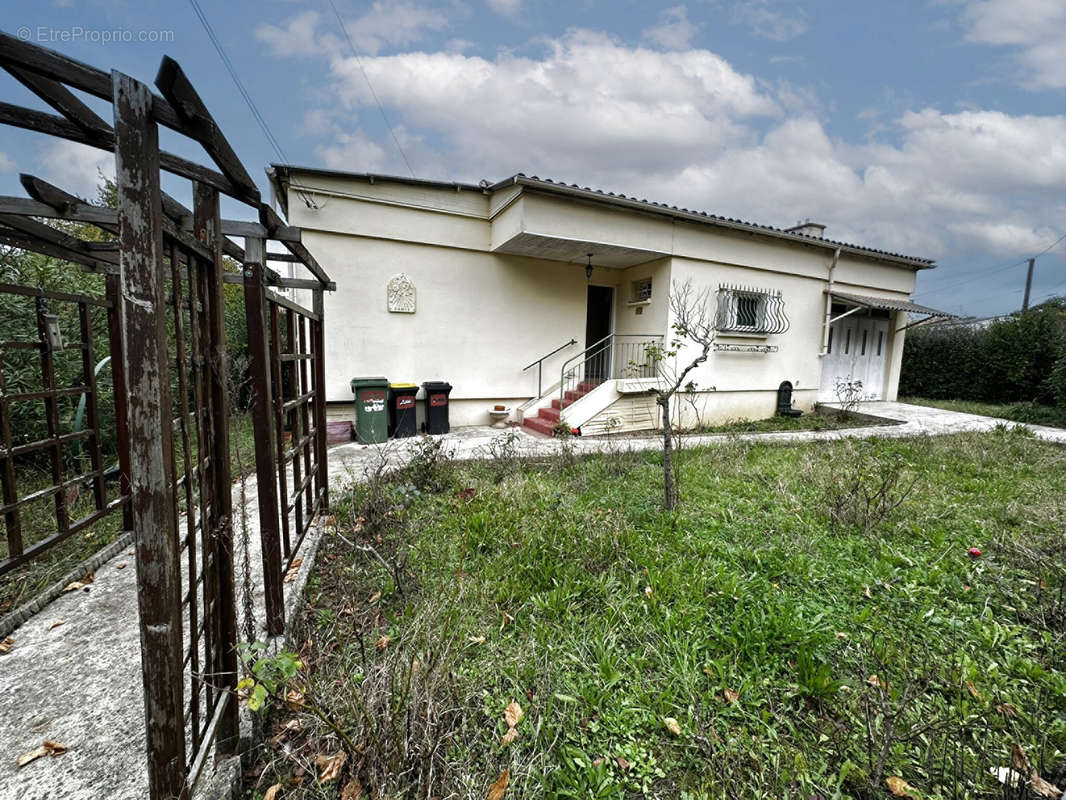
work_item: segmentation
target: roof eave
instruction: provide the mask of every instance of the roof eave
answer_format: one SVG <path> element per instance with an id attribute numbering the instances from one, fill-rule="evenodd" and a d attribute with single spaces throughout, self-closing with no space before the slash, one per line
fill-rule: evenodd
<path id="1" fill-rule="evenodd" d="M 570 185 L 533 179 L 523 175 L 518 175 L 489 187 L 490 192 L 506 186 L 517 184 L 537 190 L 604 202 L 650 213 L 674 217 L 730 230 L 803 244 L 835 252 L 839 248 L 841 252 L 860 257 L 909 267 L 916 270 L 936 268 L 933 260 L 878 251 L 838 242 L 723 218 L 666 205 Z"/>

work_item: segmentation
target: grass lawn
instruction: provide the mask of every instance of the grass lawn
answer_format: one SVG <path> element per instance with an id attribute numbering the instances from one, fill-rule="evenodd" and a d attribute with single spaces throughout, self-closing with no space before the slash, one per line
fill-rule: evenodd
<path id="1" fill-rule="evenodd" d="M 971 401 L 906 397 L 900 398 L 900 402 L 961 412 L 1010 420 L 1017 422 L 1056 427 L 1066 428 L 1066 409 L 1052 406 L 1029 403 L 996 404 Z"/>
<path id="2" fill-rule="evenodd" d="M 50 549 L 34 560 L 0 578 L 0 617 L 5 616 L 47 589 L 120 536 L 122 524 L 121 511 L 117 509 L 96 524 Z M 246 474 L 254 474 L 254 431 L 250 414 L 233 415 L 230 430 L 231 471 L 235 481 L 239 476 L 242 465 Z M 56 524 L 53 500 L 49 497 L 21 510 L 20 514 L 25 547 L 37 542 L 56 532 Z M 34 490 L 51 486 L 50 475 L 44 468 L 25 465 L 17 472 L 16 481 L 20 493 L 24 496 Z M 77 520 L 93 511 L 91 488 L 81 488 L 70 511 L 70 520 Z M 7 544 L 0 526 L 0 559 L 7 556 Z M 108 501 L 118 496 L 117 482 L 108 485 Z"/>
<path id="3" fill-rule="evenodd" d="M 355 783 L 378 798 L 483 797 L 507 769 L 506 798 L 869 798 L 890 796 L 886 780 L 900 778 L 921 798 L 1005 797 L 988 768 L 1008 765 L 1011 745 L 1018 743 L 1044 777 L 1062 782 L 1066 748 L 1065 451 L 1014 430 L 939 438 L 784 445 L 736 442 L 684 452 L 681 510 L 671 515 L 661 510 L 661 456 L 651 453 L 523 463 L 509 458 L 440 467 L 423 459 L 391 480 L 345 490 L 335 486 L 336 529 L 324 539 L 306 591 L 308 606 L 294 639 L 305 663 L 294 682 L 321 716 L 295 705 L 270 712 L 267 742 L 248 778 L 248 797 L 260 798 L 276 782 L 286 798 L 354 797 Z M 881 520 L 853 497 L 877 496 L 879 486 L 897 508 Z M 320 784 L 318 777 L 337 751 L 347 756 L 337 778 Z"/>

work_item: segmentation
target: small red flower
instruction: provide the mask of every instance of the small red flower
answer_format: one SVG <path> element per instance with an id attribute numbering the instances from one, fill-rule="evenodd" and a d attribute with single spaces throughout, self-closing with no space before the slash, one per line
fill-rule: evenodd
<path id="1" fill-rule="evenodd" d="M 469 501 L 474 497 L 475 493 L 475 489 L 472 487 L 468 487 L 459 491 L 458 494 L 460 498 Z"/>
<path id="2" fill-rule="evenodd" d="M 581 431 L 579 427 L 576 427 L 571 429 L 571 434 L 575 436 L 579 436 L 581 435 Z"/>
<path id="3" fill-rule="evenodd" d="M 967 551 L 970 557 L 975 559 L 981 557 L 982 552 L 979 548 L 975 547 L 971 547 Z"/>

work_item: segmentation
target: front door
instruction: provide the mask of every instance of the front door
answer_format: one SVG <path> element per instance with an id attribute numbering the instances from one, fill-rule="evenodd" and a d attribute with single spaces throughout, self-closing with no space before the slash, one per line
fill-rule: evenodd
<path id="1" fill-rule="evenodd" d="M 590 348 L 612 334 L 614 297 L 614 287 L 589 285 L 587 291 L 587 310 L 585 340 L 585 347 Z M 587 353 L 585 365 L 585 381 L 599 383 L 611 377 L 611 348 L 609 342 L 605 342 Z"/>
<path id="2" fill-rule="evenodd" d="M 886 367 L 889 329 L 889 319 L 865 317 L 857 313 L 831 323 L 829 349 L 822 362 L 822 376 L 819 397 L 820 402 L 839 402 L 838 384 L 853 381 L 862 381 L 861 397 L 865 400 L 883 400 L 884 379 Z"/>

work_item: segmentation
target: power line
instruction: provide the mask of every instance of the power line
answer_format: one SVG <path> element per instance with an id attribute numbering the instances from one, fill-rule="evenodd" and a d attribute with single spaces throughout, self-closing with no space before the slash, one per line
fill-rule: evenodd
<path id="1" fill-rule="evenodd" d="M 363 65 L 361 57 L 336 6 L 333 0 L 328 0 L 345 38 L 355 57 L 358 66 L 396 146 L 412 178 L 414 178 L 415 174 L 407 157 L 397 137 L 394 129 L 376 92 Z"/>
<path id="2" fill-rule="evenodd" d="M 1028 256 L 1012 262 L 998 265 L 971 273 L 963 280 L 917 293 L 913 296 L 921 297 L 939 293 L 970 283 L 974 277 L 1006 270 L 1026 263 L 1030 257 Z M 1044 255 L 1066 239 L 1066 233 L 1057 239 L 1031 258 L 1035 258 Z"/>
<path id="3" fill-rule="evenodd" d="M 270 129 L 266 121 L 240 79 L 233 65 L 220 42 L 216 36 L 204 12 L 200 6 L 198 0 L 189 0 L 192 7 L 224 65 L 269 143 L 282 162 L 290 162 L 280 143 Z"/>

